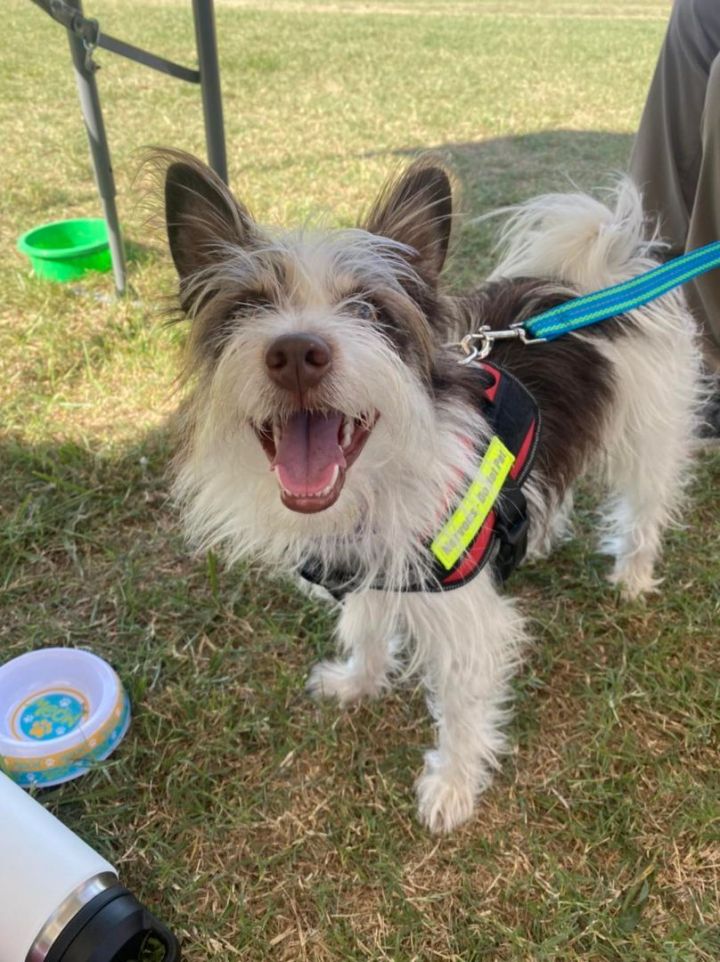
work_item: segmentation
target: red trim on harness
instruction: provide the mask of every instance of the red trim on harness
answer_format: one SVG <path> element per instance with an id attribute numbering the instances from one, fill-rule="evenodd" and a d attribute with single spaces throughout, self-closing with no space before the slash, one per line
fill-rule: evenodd
<path id="1" fill-rule="evenodd" d="M 537 422 L 534 422 L 528 432 L 516 457 L 516 459 L 510 472 L 510 477 L 515 479 L 524 467 L 528 456 L 532 448 L 536 432 Z M 479 362 L 479 366 L 492 378 L 493 382 L 491 386 L 484 391 L 486 397 L 490 402 L 494 402 L 503 374 L 502 370 L 494 367 L 493 365 L 483 362 Z"/>
<path id="2" fill-rule="evenodd" d="M 485 395 L 489 401 L 494 402 L 497 391 L 499 387 L 500 381 L 502 375 L 500 370 L 490 365 L 481 362 L 479 365 L 484 371 L 492 377 L 493 381 L 492 386 L 484 390 Z"/>
<path id="3" fill-rule="evenodd" d="M 527 433 L 523 441 L 522 445 L 510 472 L 510 477 L 515 479 L 524 466 L 533 443 L 536 431 L 536 424 L 533 423 Z"/>
<path id="4" fill-rule="evenodd" d="M 490 545 L 495 522 L 495 511 L 491 510 L 459 567 L 442 580 L 442 585 L 449 585 L 466 578 L 481 564 Z"/>

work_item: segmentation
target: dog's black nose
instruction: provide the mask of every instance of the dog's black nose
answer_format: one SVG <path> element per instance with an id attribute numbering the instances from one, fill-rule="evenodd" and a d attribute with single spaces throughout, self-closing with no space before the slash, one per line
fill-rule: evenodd
<path id="1" fill-rule="evenodd" d="M 332 362 L 332 355 L 330 347 L 321 337 L 307 333 L 295 333 L 280 336 L 272 342 L 266 351 L 265 360 L 269 375 L 274 382 L 284 389 L 303 394 L 310 388 L 317 386 L 330 369 Z"/>

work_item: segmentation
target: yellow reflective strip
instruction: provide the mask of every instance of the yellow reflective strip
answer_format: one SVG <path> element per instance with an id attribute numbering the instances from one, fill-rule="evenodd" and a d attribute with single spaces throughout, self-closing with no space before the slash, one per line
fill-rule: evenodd
<path id="1" fill-rule="evenodd" d="M 515 457 L 497 436 L 494 436 L 479 466 L 476 476 L 460 503 L 435 537 L 431 545 L 431 550 L 433 554 L 446 570 L 450 570 L 470 544 L 480 529 L 497 499 L 505 480 L 515 461 Z"/>

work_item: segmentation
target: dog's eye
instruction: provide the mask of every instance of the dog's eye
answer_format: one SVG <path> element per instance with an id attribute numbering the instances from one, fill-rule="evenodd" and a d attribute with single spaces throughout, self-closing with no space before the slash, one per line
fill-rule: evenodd
<path id="1" fill-rule="evenodd" d="M 271 300 L 264 292 L 258 291 L 252 291 L 240 295 L 235 305 L 234 311 L 235 317 L 246 317 L 266 309 L 272 306 Z"/>
<path id="2" fill-rule="evenodd" d="M 367 301 L 361 300 L 349 302 L 346 306 L 346 310 L 353 316 L 365 320 L 370 320 L 374 319 L 376 315 L 376 311 L 373 305 Z"/>

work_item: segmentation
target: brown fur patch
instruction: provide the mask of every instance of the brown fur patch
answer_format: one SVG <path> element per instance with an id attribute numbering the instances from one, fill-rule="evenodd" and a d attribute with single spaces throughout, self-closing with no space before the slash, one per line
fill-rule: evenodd
<path id="1" fill-rule="evenodd" d="M 537 472 L 561 495 L 582 471 L 589 456 L 599 445 L 614 386 L 611 364 L 591 343 L 571 337 L 562 337 L 550 342 L 526 346 L 518 341 L 497 341 L 490 359 L 520 380 L 534 397 L 541 411 L 542 429 L 536 464 Z M 456 314 L 464 331 L 473 331 L 485 324 L 496 330 L 505 329 L 522 318 L 528 318 L 570 299 L 574 294 L 552 282 L 538 279 L 515 279 L 490 283 L 467 295 L 450 299 L 449 309 Z M 450 364 L 445 353 L 436 359 L 432 383 L 437 393 L 459 392 L 476 404 L 482 391 L 482 380 L 467 374 L 469 368 Z M 624 317 L 610 320 L 587 331 L 588 337 L 616 337 L 632 328 L 632 322 Z"/>

